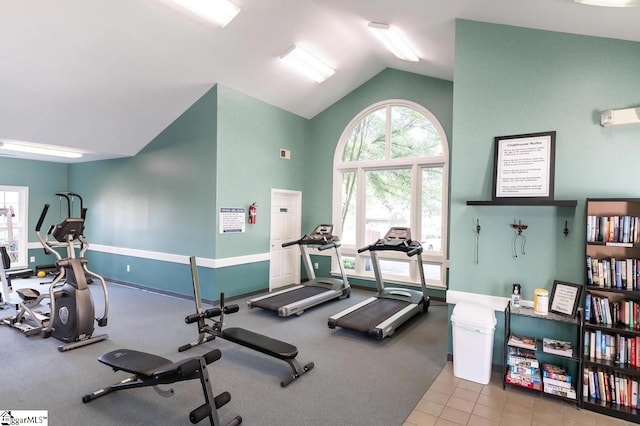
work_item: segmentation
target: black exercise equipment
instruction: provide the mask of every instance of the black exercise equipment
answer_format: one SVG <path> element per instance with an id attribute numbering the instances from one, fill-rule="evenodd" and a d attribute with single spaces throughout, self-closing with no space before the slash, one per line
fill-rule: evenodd
<path id="1" fill-rule="evenodd" d="M 216 410 L 228 403 L 232 397 L 225 391 L 214 397 L 212 388 L 206 366 L 220 359 L 221 353 L 217 348 L 201 356 L 184 359 L 177 362 L 155 355 L 128 349 L 118 349 L 102 355 L 97 359 L 104 364 L 112 367 L 114 371 L 124 371 L 133 375 L 107 387 L 99 389 L 82 397 L 83 404 L 89 402 L 113 392 L 133 388 L 155 386 L 189 380 L 199 379 L 201 384 L 205 401 L 202 405 L 192 411 L 189 416 L 191 423 L 195 424 L 208 417 L 211 425 L 217 426 L 221 424 Z M 241 417 L 237 416 L 226 425 L 239 425 L 242 421 Z M 170 390 L 171 395 L 174 390 Z"/>
<path id="2" fill-rule="evenodd" d="M 376 295 L 329 318 L 328 323 L 329 328 L 341 327 L 367 333 L 372 337 L 379 339 L 392 335 L 398 327 L 415 315 L 427 311 L 430 304 L 430 299 L 427 293 L 421 254 L 423 250 L 420 242 L 411 239 L 411 233 L 409 228 L 401 227 L 391 227 L 383 239 L 378 239 L 374 244 L 361 248 L 358 252 L 370 251 L 372 268 L 374 272 L 377 289 Z M 378 257 L 379 251 L 397 251 L 405 253 L 410 257 L 417 256 L 418 267 L 421 284 L 421 291 L 402 288 L 385 288 Z"/>
<path id="3" fill-rule="evenodd" d="M 107 326 L 108 302 L 108 294 L 106 284 L 102 277 L 88 270 L 87 266 L 88 260 L 83 256 L 88 248 L 88 244 L 83 234 L 87 209 L 83 207 L 81 197 L 77 194 L 69 192 L 55 194 L 60 197 L 64 197 L 67 201 L 69 216 L 57 225 L 52 225 L 44 238 L 40 231 L 49 208 L 49 204 L 45 204 L 36 227 L 36 235 L 46 252 L 54 254 L 57 260 L 58 274 L 50 284 L 48 294 L 43 294 L 33 289 L 23 289 L 19 294 L 22 298 L 17 315 L 0 319 L 0 324 L 5 324 L 20 330 L 27 336 L 42 333 L 44 337 L 53 337 L 66 343 L 58 348 L 62 352 L 108 339 L 108 335 L 93 336 L 95 320 L 100 327 Z M 93 300 L 87 281 L 87 275 L 99 280 L 104 296 L 104 311 L 101 317 L 96 318 Z M 78 198 L 80 202 L 80 217 L 71 217 L 71 198 Z M 50 309 L 49 315 L 37 312 L 33 309 L 48 297 Z M 65 259 L 55 248 L 65 248 L 67 253 Z M 81 251 L 76 257 L 76 246 L 79 242 Z M 49 236 L 53 237 L 56 241 L 49 241 Z"/>
<path id="4" fill-rule="evenodd" d="M 190 260 L 191 273 L 197 313 L 186 316 L 184 322 L 188 324 L 197 323 L 199 335 L 196 340 L 188 344 L 181 346 L 178 350 L 182 352 L 199 345 L 210 341 L 218 337 L 284 361 L 291 367 L 292 372 L 281 381 L 281 386 L 285 387 L 305 373 L 311 370 L 314 366 L 313 361 L 301 367 L 296 358 L 298 351 L 297 347 L 285 342 L 244 329 L 235 327 L 233 328 L 223 329 L 224 314 L 238 312 L 239 308 L 237 304 L 224 306 L 224 292 L 220 297 L 220 307 L 203 310 L 197 267 L 196 258 L 192 256 Z M 212 326 L 206 323 L 207 318 L 212 321 Z"/>

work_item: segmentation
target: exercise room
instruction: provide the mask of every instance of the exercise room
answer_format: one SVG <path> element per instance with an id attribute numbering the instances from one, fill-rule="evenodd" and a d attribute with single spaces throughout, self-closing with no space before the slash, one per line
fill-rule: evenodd
<path id="1" fill-rule="evenodd" d="M 35 1 L 1 5 L 0 149 L 0 423 L 54 425 L 409 425 L 621 425 L 638 423 L 640 268 L 640 192 L 636 181 L 640 151 L 640 8 L 635 0 L 590 0 L 454 1 L 221 0 Z"/>

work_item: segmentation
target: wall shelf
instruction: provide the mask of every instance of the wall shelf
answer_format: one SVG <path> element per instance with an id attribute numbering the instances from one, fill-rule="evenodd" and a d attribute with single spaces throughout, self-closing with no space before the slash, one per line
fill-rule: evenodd
<path id="1" fill-rule="evenodd" d="M 467 201 L 466 205 L 485 206 L 548 206 L 569 207 L 573 207 L 577 206 L 577 200 L 552 200 L 529 198 L 513 198 L 511 199 L 483 200 L 477 201 Z"/>

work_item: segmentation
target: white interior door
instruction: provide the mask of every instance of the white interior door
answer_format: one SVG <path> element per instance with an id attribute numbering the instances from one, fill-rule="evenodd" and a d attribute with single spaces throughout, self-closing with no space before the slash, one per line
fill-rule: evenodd
<path id="1" fill-rule="evenodd" d="M 298 191 L 290 191 L 273 189 L 271 196 L 271 220 L 270 243 L 270 279 L 269 283 L 270 291 L 288 285 L 300 283 L 300 252 L 298 245 L 293 245 L 286 248 L 282 248 L 283 243 L 296 240 L 301 237 L 301 203 L 302 193 Z"/>

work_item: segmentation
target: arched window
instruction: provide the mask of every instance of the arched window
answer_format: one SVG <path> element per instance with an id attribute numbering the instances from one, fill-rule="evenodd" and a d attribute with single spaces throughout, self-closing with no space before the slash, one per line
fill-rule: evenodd
<path id="1" fill-rule="evenodd" d="M 423 266 L 427 283 L 431 287 L 445 288 L 448 188 L 448 144 L 444 130 L 434 115 L 418 104 L 402 100 L 391 100 L 374 104 L 363 111 L 351 121 L 344 131 L 337 146 L 334 158 L 333 211 L 333 223 L 341 239 L 344 266 L 350 276 L 368 278 L 373 277 L 368 251 L 358 255 L 357 249 L 372 243 L 383 236 L 391 226 L 411 227 L 412 239 L 419 239 L 424 247 Z M 419 284 L 419 273 L 416 259 L 397 252 L 379 252 L 381 270 L 386 280 L 412 285 Z"/>

